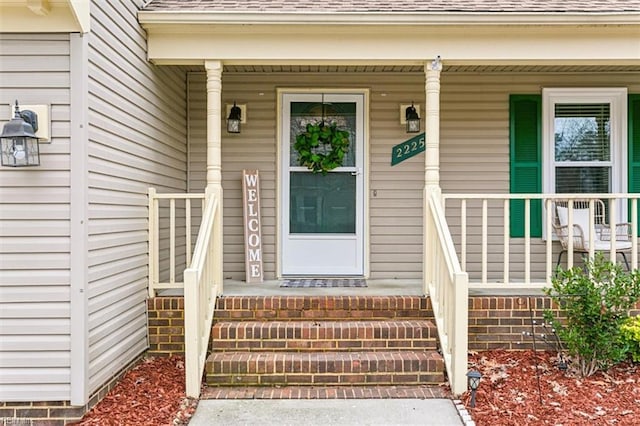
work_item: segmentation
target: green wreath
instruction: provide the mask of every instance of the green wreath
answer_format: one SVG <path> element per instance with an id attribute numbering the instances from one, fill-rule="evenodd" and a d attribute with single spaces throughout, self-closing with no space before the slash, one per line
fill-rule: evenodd
<path id="1" fill-rule="evenodd" d="M 298 157 L 299 165 L 305 166 L 314 173 L 320 173 L 325 174 L 329 171 L 337 167 L 341 166 L 345 155 L 348 151 L 349 145 L 349 132 L 338 129 L 335 123 L 327 124 L 323 122 L 315 124 L 308 123 L 305 131 L 297 135 L 294 147 L 298 153 Z"/>

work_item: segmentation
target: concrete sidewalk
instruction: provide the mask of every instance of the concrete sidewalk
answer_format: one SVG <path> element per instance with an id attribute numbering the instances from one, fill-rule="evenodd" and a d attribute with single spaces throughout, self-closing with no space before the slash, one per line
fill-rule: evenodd
<path id="1" fill-rule="evenodd" d="M 200 400 L 196 411 L 188 426 L 233 425 L 285 426 L 289 425 L 304 426 L 321 426 L 334 425 L 338 426 L 361 425 L 424 425 L 457 426 L 465 424 L 453 401 L 449 399 L 286 399 L 273 400 L 252 399 L 238 399 L 234 400 Z"/>

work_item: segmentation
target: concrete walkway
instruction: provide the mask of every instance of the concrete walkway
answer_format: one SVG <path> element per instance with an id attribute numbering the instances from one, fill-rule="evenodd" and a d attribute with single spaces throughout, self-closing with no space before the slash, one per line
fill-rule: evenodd
<path id="1" fill-rule="evenodd" d="M 352 399 L 276 400 L 241 399 L 237 400 L 200 400 L 195 414 L 189 423 L 189 426 L 233 425 L 285 426 L 289 425 L 304 426 L 321 426 L 334 425 L 338 426 L 361 425 L 423 425 L 456 426 L 465 424 L 452 400 L 448 399 Z"/>

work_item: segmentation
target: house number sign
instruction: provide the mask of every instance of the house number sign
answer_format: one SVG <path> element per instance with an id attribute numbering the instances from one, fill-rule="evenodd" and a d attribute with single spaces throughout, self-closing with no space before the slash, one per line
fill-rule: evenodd
<path id="1" fill-rule="evenodd" d="M 261 236 L 259 176 L 258 170 L 243 170 L 242 180 L 243 188 L 243 205 L 245 248 L 245 259 L 246 283 L 263 282 L 263 266 L 262 259 Z"/>
<path id="2" fill-rule="evenodd" d="M 425 151 L 425 133 L 420 133 L 422 134 L 417 135 L 406 141 L 394 146 L 392 149 L 391 166 L 395 165 L 424 151 Z"/>

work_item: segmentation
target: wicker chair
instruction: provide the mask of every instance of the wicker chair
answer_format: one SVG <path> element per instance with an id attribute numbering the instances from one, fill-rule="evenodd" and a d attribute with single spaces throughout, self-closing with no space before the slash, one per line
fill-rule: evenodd
<path id="1" fill-rule="evenodd" d="M 595 200 L 593 204 L 594 208 L 594 238 L 591 238 L 591 228 L 589 222 L 589 208 L 590 202 L 586 200 L 573 200 L 573 252 L 588 253 L 593 243 L 595 252 L 610 252 L 611 228 L 607 223 L 605 203 L 601 200 Z M 560 240 L 562 249 L 559 254 L 556 267 L 560 265 L 563 253 L 568 252 L 569 242 L 569 222 L 568 217 L 569 201 L 556 201 L 554 204 L 555 218 L 553 226 L 556 235 Z M 626 254 L 632 247 L 631 223 L 618 223 L 615 230 L 616 253 L 621 254 L 626 266 L 629 271 L 630 269 Z"/>

